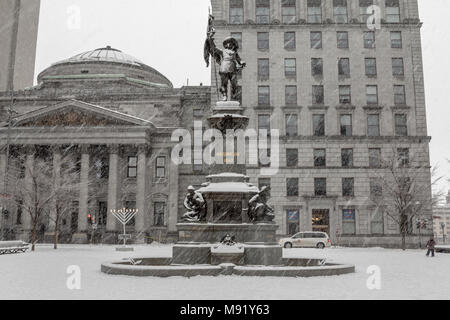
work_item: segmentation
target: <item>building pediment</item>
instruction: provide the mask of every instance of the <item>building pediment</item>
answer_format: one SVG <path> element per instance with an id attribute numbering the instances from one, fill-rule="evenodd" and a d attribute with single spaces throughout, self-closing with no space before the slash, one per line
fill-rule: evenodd
<path id="1" fill-rule="evenodd" d="M 65 102 L 47 107 L 24 114 L 13 119 L 12 125 L 15 127 L 96 127 L 119 126 L 143 126 L 154 127 L 150 121 L 108 109 L 103 107 L 75 100 L 70 100 Z M 7 126 L 4 122 L 1 126 Z"/>

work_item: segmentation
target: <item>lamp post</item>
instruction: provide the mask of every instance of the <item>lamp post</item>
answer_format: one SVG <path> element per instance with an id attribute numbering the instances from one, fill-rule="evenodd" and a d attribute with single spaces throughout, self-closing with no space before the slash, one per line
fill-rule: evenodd
<path id="1" fill-rule="evenodd" d="M 127 239 L 131 239 L 131 235 L 126 234 L 126 226 L 131 219 L 133 219 L 138 212 L 138 209 L 129 209 L 123 208 L 118 210 L 111 209 L 111 213 L 123 226 L 123 234 L 119 236 L 119 240 L 123 240 L 123 247 L 121 248 L 116 248 L 116 250 L 121 251 L 132 251 L 132 247 L 128 250 L 126 246 L 126 241 Z"/>
<path id="2" fill-rule="evenodd" d="M 446 239 L 445 230 L 446 224 L 443 222 L 441 222 L 440 225 L 442 230 L 443 240 L 443 244 L 446 244 Z"/>

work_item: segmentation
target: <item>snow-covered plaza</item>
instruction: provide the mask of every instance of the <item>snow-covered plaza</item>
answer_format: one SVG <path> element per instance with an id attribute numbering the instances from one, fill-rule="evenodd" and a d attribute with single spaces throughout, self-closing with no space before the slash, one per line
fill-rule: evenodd
<path id="1" fill-rule="evenodd" d="M 284 249 L 284 257 L 325 258 L 329 261 L 356 265 L 356 273 L 340 276 L 308 278 L 248 277 L 229 276 L 184 278 L 180 277 L 164 278 L 113 276 L 101 273 L 100 266 L 102 262 L 132 257 L 171 257 L 171 245 L 159 245 L 135 246 L 135 253 L 116 252 L 114 246 L 85 246 L 67 245 L 55 250 L 49 245 L 38 245 L 35 252 L 0 256 L 0 299 L 151 299 L 174 300 L 183 299 L 196 300 L 209 299 L 240 300 L 255 299 L 259 300 L 274 299 L 316 299 L 320 300 L 333 299 L 448 299 L 450 293 L 450 254 L 438 254 L 433 258 L 427 258 L 424 250 L 408 250 L 404 252 L 396 249 L 368 248 L 331 248 L 322 250 L 314 249 Z M 68 272 L 70 266 L 78 266 L 81 273 L 81 286 L 80 290 L 68 289 L 67 283 L 72 274 Z M 380 289 L 368 289 L 367 280 L 374 274 L 368 274 L 368 268 L 372 266 L 379 266 L 381 285 Z"/>

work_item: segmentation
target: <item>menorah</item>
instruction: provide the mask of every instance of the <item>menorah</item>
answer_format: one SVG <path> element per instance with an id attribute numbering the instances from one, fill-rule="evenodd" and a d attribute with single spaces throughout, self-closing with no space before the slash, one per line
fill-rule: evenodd
<path id="1" fill-rule="evenodd" d="M 131 239 L 131 235 L 127 235 L 126 232 L 126 226 L 135 216 L 138 212 L 138 209 L 129 209 L 123 208 L 118 210 L 112 209 L 111 211 L 112 215 L 123 225 L 123 235 L 119 235 L 119 239 L 122 238 L 124 247 L 126 246 L 126 241 L 127 239 Z"/>

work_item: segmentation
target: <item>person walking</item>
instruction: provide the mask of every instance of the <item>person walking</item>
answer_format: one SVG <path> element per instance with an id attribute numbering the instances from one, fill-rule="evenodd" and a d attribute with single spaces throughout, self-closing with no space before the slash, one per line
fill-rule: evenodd
<path id="1" fill-rule="evenodd" d="M 431 253 L 433 258 L 435 255 L 435 247 L 436 243 L 433 236 L 431 236 L 430 239 L 427 244 L 427 248 L 428 250 L 426 256 L 428 257 L 430 254 Z"/>

